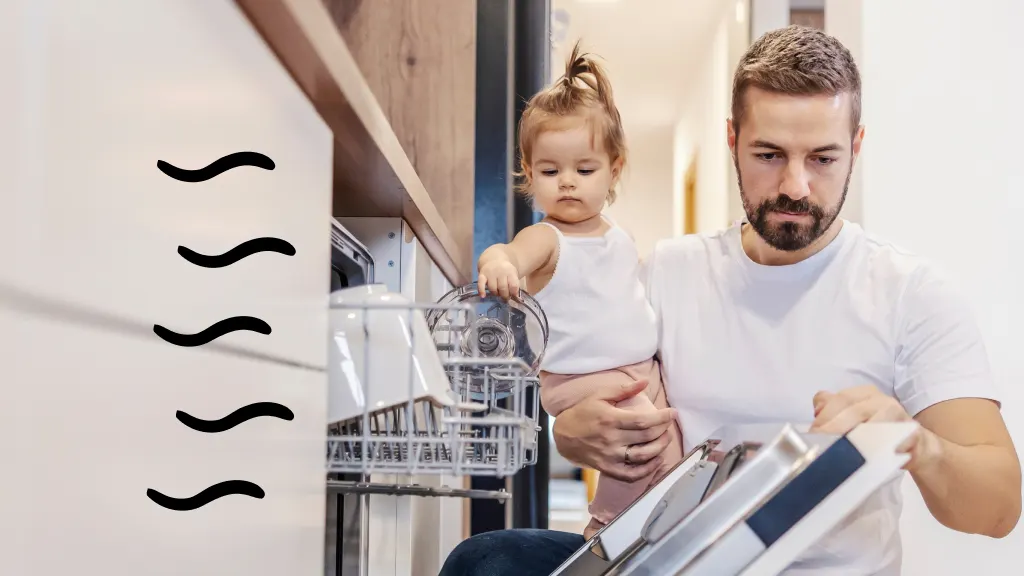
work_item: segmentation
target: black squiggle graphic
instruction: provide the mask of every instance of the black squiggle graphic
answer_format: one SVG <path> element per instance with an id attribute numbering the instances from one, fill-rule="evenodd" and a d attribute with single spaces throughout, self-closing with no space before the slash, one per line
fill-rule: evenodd
<path id="1" fill-rule="evenodd" d="M 229 266 L 249 256 L 262 252 L 275 252 L 294 257 L 296 251 L 293 245 L 282 239 L 271 237 L 263 237 L 247 241 L 220 255 L 206 255 L 200 254 L 184 246 L 178 246 L 178 253 L 186 260 L 195 265 L 206 268 L 219 268 Z"/>
<path id="2" fill-rule="evenodd" d="M 218 322 L 196 334 L 181 334 L 170 330 L 160 325 L 154 325 L 153 330 L 156 335 L 167 342 L 181 347 L 192 347 L 204 345 L 231 332 L 247 330 L 266 335 L 271 334 L 271 327 L 264 321 L 258 318 L 247 316 L 236 316 Z"/>
<path id="3" fill-rule="evenodd" d="M 196 170 L 181 169 L 162 160 L 158 160 L 157 165 L 158 169 L 168 176 L 179 181 L 193 183 L 203 182 L 212 179 L 229 170 L 243 166 L 252 166 L 268 170 L 274 170 L 276 166 L 272 159 L 262 154 L 255 152 L 244 151 L 230 154 L 216 160 L 207 166 Z"/>
<path id="4" fill-rule="evenodd" d="M 288 421 L 294 420 L 294 413 L 289 409 L 281 404 L 270 402 L 260 402 L 245 406 L 218 420 L 205 420 L 197 418 L 183 411 L 177 411 L 176 416 L 184 425 L 194 430 L 207 433 L 219 433 L 235 427 L 249 420 L 260 417 L 273 417 Z"/>
<path id="5" fill-rule="evenodd" d="M 265 492 L 261 487 L 251 482 L 240 480 L 229 480 L 210 486 L 194 496 L 186 498 L 176 498 L 165 495 L 154 489 L 147 489 L 147 496 L 155 503 L 164 508 L 177 511 L 189 511 L 198 509 L 220 498 L 233 494 L 245 495 L 258 499 L 265 498 Z"/>

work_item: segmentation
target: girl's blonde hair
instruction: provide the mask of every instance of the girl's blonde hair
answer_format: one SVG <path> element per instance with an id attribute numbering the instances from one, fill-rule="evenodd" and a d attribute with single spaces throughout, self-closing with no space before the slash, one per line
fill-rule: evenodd
<path id="1" fill-rule="evenodd" d="M 621 159 L 624 166 L 627 153 L 620 114 L 614 102 L 611 85 L 603 67 L 588 54 L 580 54 L 580 44 L 578 40 L 567 61 L 565 73 L 556 83 L 535 95 L 529 100 L 519 122 L 519 158 L 521 183 L 517 187 L 518 191 L 527 195 L 531 183 L 527 169 L 532 161 L 533 144 L 542 132 L 563 127 L 567 118 L 583 117 L 590 128 L 594 139 L 600 138 L 612 162 Z M 608 191 L 608 204 L 614 203 L 616 192 L 613 188 Z"/>

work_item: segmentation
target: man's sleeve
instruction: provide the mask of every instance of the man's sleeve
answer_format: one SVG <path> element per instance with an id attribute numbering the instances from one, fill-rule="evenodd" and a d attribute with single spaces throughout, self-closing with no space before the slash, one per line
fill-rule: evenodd
<path id="1" fill-rule="evenodd" d="M 936 403 L 959 398 L 982 398 L 1000 401 L 981 333 L 969 305 L 953 284 L 929 266 L 921 266 L 909 280 L 897 309 L 897 342 L 894 387 L 896 397 L 912 417 Z"/>
<path id="2" fill-rule="evenodd" d="M 662 337 L 662 319 L 656 294 L 654 289 L 656 284 L 655 277 L 656 270 L 655 263 L 661 243 L 659 240 L 649 254 L 642 258 L 640 264 L 638 272 L 640 279 L 645 291 L 645 295 L 654 312 L 657 324 L 659 349 L 660 352 Z"/>
<path id="3" fill-rule="evenodd" d="M 651 296 L 650 291 L 650 286 L 651 263 L 654 257 L 656 249 L 645 256 L 641 257 L 638 274 L 641 282 L 644 288 L 645 294 L 649 301 Z"/>

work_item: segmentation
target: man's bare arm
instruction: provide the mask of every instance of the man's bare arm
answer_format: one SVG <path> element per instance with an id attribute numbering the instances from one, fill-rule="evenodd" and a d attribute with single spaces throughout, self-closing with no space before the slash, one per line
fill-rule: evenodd
<path id="1" fill-rule="evenodd" d="M 998 538 L 1005 537 L 1014 529 L 1021 515 L 1021 468 L 1017 453 L 996 403 L 982 399 L 964 398 L 939 403 L 922 411 L 915 418 L 924 428 L 920 441 L 933 444 L 921 453 L 936 455 L 924 460 L 910 472 L 933 516 L 944 525 L 955 530 Z"/>

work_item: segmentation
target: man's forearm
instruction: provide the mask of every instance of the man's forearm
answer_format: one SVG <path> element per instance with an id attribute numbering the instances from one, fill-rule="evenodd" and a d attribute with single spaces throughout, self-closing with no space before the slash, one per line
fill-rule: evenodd
<path id="1" fill-rule="evenodd" d="M 920 490 L 931 513 L 939 522 L 954 530 L 1000 538 L 1009 534 L 1016 525 L 1021 513 L 1021 471 L 1019 463 L 1012 449 L 986 445 L 962 446 L 943 439 L 930 431 L 921 430 L 926 437 L 920 441 L 938 443 L 940 458 L 910 472 Z"/>

